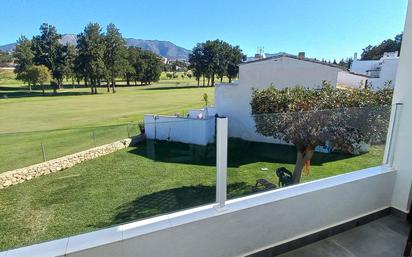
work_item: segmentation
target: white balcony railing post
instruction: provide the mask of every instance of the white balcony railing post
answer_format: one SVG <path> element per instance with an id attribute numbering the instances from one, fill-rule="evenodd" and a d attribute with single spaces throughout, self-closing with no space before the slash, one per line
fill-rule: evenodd
<path id="1" fill-rule="evenodd" d="M 394 147 L 398 125 L 399 115 L 400 117 L 401 108 L 403 104 L 401 103 L 395 103 L 391 111 L 390 124 L 388 130 L 387 143 L 385 149 L 384 158 L 383 163 L 391 167 L 393 166 L 394 151 Z"/>
<path id="2" fill-rule="evenodd" d="M 216 168 L 217 172 L 216 187 L 216 195 L 217 209 L 221 209 L 224 208 L 227 197 L 227 159 L 228 137 L 228 118 L 216 118 L 217 125 L 216 134 L 216 145 L 217 143 L 216 152 Z"/>

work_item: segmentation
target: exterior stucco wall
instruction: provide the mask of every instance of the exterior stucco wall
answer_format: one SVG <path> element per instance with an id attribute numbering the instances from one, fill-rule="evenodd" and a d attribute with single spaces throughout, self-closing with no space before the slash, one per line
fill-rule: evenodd
<path id="1" fill-rule="evenodd" d="M 365 86 L 365 84 L 368 78 L 361 76 L 349 73 L 349 72 L 342 71 L 338 73 L 338 75 L 337 84 L 345 87 L 354 88 L 364 88 Z"/>
<path id="2" fill-rule="evenodd" d="M 317 88 L 322 85 L 322 81 L 326 81 L 335 86 L 337 82 L 338 73 L 340 69 L 329 66 L 306 61 L 297 60 L 292 58 L 284 57 L 276 59 L 270 59 L 242 65 L 240 65 L 239 80 L 237 84 L 220 84 L 215 87 L 215 101 L 216 113 L 221 116 L 229 117 L 229 136 L 251 141 L 274 143 L 279 141 L 269 137 L 265 137 L 256 133 L 254 120 L 251 116 L 251 111 L 250 102 L 253 89 L 262 89 L 267 88 L 271 85 L 280 88 L 299 86 L 313 88 Z"/>
<path id="3" fill-rule="evenodd" d="M 200 145 L 206 145 L 214 141 L 215 129 L 215 118 L 211 117 L 203 119 L 187 118 L 181 118 L 173 116 L 164 116 L 144 115 L 145 128 L 145 132 L 147 139 L 152 139 L 163 140 L 186 143 Z"/>
<path id="4" fill-rule="evenodd" d="M 396 180 L 392 200 L 392 206 L 401 210 L 405 211 L 409 210 L 409 203 L 411 196 L 412 174 L 411 157 L 410 150 L 412 139 L 412 135 L 411 131 L 412 125 L 412 74 L 411 70 L 412 64 L 412 1 L 409 1 L 408 9 L 405 27 L 401 52 L 400 56 L 399 65 L 396 81 L 396 86 L 394 92 L 393 103 L 403 103 L 400 114 L 399 121 L 399 125 L 397 128 L 397 132 L 393 142 L 394 146 L 394 156 L 393 165 L 397 172 Z"/>

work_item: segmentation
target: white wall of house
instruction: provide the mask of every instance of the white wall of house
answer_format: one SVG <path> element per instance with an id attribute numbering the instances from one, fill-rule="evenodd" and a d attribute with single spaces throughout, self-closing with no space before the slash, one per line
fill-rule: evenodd
<path id="1" fill-rule="evenodd" d="M 373 78 L 369 80 L 369 82 L 374 89 L 379 89 L 388 86 L 395 87 L 397 68 L 398 70 L 399 59 L 397 58 L 391 58 L 389 59 L 384 59 L 382 62 L 379 78 Z M 387 84 L 390 82 L 391 80 L 391 84 Z"/>
<path id="2" fill-rule="evenodd" d="M 173 116 L 167 116 L 147 114 L 148 115 L 144 115 L 145 129 L 146 137 L 149 139 L 165 140 L 170 141 L 202 145 L 206 145 L 214 141 L 215 127 L 215 117 L 208 117 L 203 119 L 189 118 L 185 118 Z"/>
<path id="3" fill-rule="evenodd" d="M 367 80 L 369 79 L 366 77 L 347 72 L 348 71 L 340 71 L 339 73 L 338 71 L 337 85 L 344 87 L 353 88 L 364 88 Z"/>
<path id="4" fill-rule="evenodd" d="M 354 60 L 351 66 L 350 70 L 353 72 L 362 74 L 367 75 L 377 75 L 376 79 L 373 77 L 368 79 L 368 85 L 375 89 L 380 89 L 387 85 L 390 80 L 391 82 L 390 86 L 395 87 L 397 68 L 398 68 L 399 58 L 393 53 L 384 53 L 388 55 L 383 57 L 379 60 Z M 369 72 L 372 70 L 380 70 L 376 72 Z"/>
<path id="5" fill-rule="evenodd" d="M 321 86 L 323 79 L 335 86 L 337 82 L 337 74 L 340 69 L 338 68 L 313 62 L 288 57 L 281 57 L 253 62 L 239 65 L 239 79 L 241 87 L 258 88 L 265 88 L 272 85 L 278 88 L 301 86 L 312 88 L 317 88 Z"/>
<path id="6" fill-rule="evenodd" d="M 280 142 L 270 137 L 265 137 L 256 133 L 255 123 L 251 115 L 251 111 L 250 102 L 253 88 L 258 89 L 262 89 L 267 88 L 272 85 L 278 88 L 301 86 L 311 88 L 318 88 L 322 85 L 322 81 L 326 81 L 335 86 L 337 82 L 338 74 L 341 69 L 334 67 L 288 57 L 279 57 L 281 58 L 270 59 L 239 65 L 239 80 L 233 84 L 220 84 L 215 87 L 215 103 L 216 113 L 220 116 L 225 116 L 229 118 L 229 136 L 241 138 L 245 140 L 271 143 Z"/>
<path id="7" fill-rule="evenodd" d="M 394 148 L 394 156 L 393 165 L 397 172 L 396 180 L 392 200 L 392 205 L 400 210 L 407 211 L 409 210 L 409 203 L 411 196 L 412 174 L 411 156 L 410 151 L 412 140 L 412 135 L 411 131 L 412 125 L 412 85 L 412 74 L 411 70 L 412 64 L 412 1 L 410 0 L 409 2 L 400 57 L 398 73 L 396 79 L 396 86 L 394 92 L 393 103 L 403 103 L 399 118 L 399 125 L 396 130 L 395 137 L 393 140 Z"/>

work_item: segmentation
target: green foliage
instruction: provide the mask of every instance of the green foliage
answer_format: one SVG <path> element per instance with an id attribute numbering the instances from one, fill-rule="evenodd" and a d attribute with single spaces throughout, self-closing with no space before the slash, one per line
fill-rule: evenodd
<path id="1" fill-rule="evenodd" d="M 77 70 L 81 72 L 82 75 L 85 80 L 90 82 L 91 92 L 97 95 L 97 86 L 100 82 L 106 75 L 106 69 L 104 61 L 105 47 L 105 39 L 99 24 L 95 23 L 89 23 L 85 28 L 83 33 L 80 33 L 77 37 L 77 47 L 78 53 L 77 62 L 78 66 Z"/>
<path id="2" fill-rule="evenodd" d="M 71 78 L 72 80 L 73 81 L 76 77 L 77 79 L 76 72 L 76 67 L 75 63 L 77 56 L 77 51 L 75 46 L 69 44 L 69 45 L 64 46 L 66 47 L 66 56 L 65 61 L 64 74 L 66 78 Z"/>
<path id="3" fill-rule="evenodd" d="M 43 23 L 40 28 L 40 35 L 33 37 L 31 44 L 32 49 L 34 53 L 34 58 L 33 60 L 36 65 L 44 65 L 51 71 L 53 79 L 56 81 L 58 87 L 61 87 L 62 85 L 65 69 L 66 63 L 65 65 L 66 48 L 60 44 L 61 35 L 57 31 L 56 27 L 53 26 L 46 23 Z M 58 88 L 54 88 L 55 90 Z"/>
<path id="4" fill-rule="evenodd" d="M 115 82 L 116 77 L 121 76 L 126 72 L 127 65 L 127 61 L 126 42 L 123 38 L 121 34 L 114 24 L 110 23 L 107 27 L 105 38 L 105 47 L 104 60 L 106 68 L 108 72 L 108 76 L 112 85 L 112 92 L 115 93 L 115 88 L 116 80 Z"/>
<path id="5" fill-rule="evenodd" d="M 370 45 L 363 49 L 363 54 L 362 52 L 361 59 L 364 60 L 378 60 L 382 57 L 385 52 L 393 52 L 397 51 L 400 52 L 402 43 L 403 33 L 402 33 L 398 35 L 393 39 L 388 39 L 383 41 L 378 45 L 374 46 Z"/>
<path id="6" fill-rule="evenodd" d="M 29 83 L 35 86 L 36 85 L 42 85 L 43 92 L 44 94 L 44 89 L 43 85 L 45 82 L 49 82 L 52 78 L 51 72 L 50 71 L 46 66 L 42 65 L 32 65 L 34 66 L 30 66 L 27 70 L 27 79 Z"/>
<path id="7" fill-rule="evenodd" d="M 189 56 L 190 69 L 192 70 L 194 76 L 197 80 L 199 85 L 200 76 L 208 77 L 208 84 L 210 80 L 213 87 L 214 85 L 215 75 L 222 80 L 224 76 L 228 77 L 230 82 L 238 73 L 238 69 L 237 65 L 241 62 L 244 57 L 241 49 L 237 46 L 232 46 L 226 42 L 219 40 L 214 40 L 212 41 L 207 41 L 203 43 L 199 43 L 193 48 L 192 52 Z"/>
<path id="8" fill-rule="evenodd" d="M 34 54 L 31 48 L 31 41 L 26 38 L 27 37 L 22 36 L 17 42 L 16 48 L 14 53 L 13 55 L 15 59 L 15 68 L 14 72 L 17 74 L 16 79 L 21 80 L 24 82 L 28 82 L 27 73 L 27 69 L 34 64 L 33 63 Z"/>
<path id="9" fill-rule="evenodd" d="M 251 104 L 252 112 L 256 125 L 256 131 L 265 136 L 270 136 L 294 144 L 297 149 L 297 160 L 294 173 L 294 182 L 299 183 L 304 162 L 312 158 L 316 146 L 329 144 L 335 150 L 353 153 L 358 153 L 362 143 L 384 143 L 389 122 L 390 110 L 393 89 L 384 89 L 379 91 L 363 90 L 347 90 L 335 89 L 328 85 L 324 85 L 321 89 L 293 88 L 277 89 L 273 87 L 262 90 L 257 90 L 253 92 Z"/>
<path id="10" fill-rule="evenodd" d="M 0 51 L 0 67 L 3 66 L 4 66 L 12 62 L 13 60 L 12 55 L 6 52 Z"/>
<path id="11" fill-rule="evenodd" d="M 141 59 L 142 59 L 143 66 L 142 75 L 140 79 L 140 81 L 144 84 L 150 84 L 153 82 L 157 82 L 160 78 L 161 73 L 163 64 L 159 56 L 149 51 L 142 51 Z"/>
<path id="12" fill-rule="evenodd" d="M 204 93 L 202 99 L 204 103 L 204 106 L 208 106 L 209 102 L 209 98 L 207 93 Z"/>

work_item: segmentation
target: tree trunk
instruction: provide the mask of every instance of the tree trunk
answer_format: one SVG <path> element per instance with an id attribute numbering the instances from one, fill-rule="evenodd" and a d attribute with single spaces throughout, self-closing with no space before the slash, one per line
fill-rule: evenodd
<path id="1" fill-rule="evenodd" d="M 211 80 L 211 86 L 213 87 L 215 83 L 215 75 L 213 72 Z"/>
<path id="2" fill-rule="evenodd" d="M 197 78 L 197 86 L 200 87 L 200 78 Z"/>
<path id="3" fill-rule="evenodd" d="M 127 86 L 130 86 L 130 78 L 127 76 L 126 78 Z"/>
<path id="4" fill-rule="evenodd" d="M 229 81 L 229 83 L 232 83 L 232 78 L 230 77 L 228 77 Z"/>
<path id="5" fill-rule="evenodd" d="M 112 93 L 116 93 L 116 89 L 115 86 L 116 88 L 116 83 L 115 78 L 112 78 Z"/>
<path id="6" fill-rule="evenodd" d="M 45 95 L 45 91 L 44 84 L 41 84 L 42 90 L 43 97 Z"/>
<path id="7" fill-rule="evenodd" d="M 205 85 L 205 76 L 203 74 L 203 88 Z"/>
<path id="8" fill-rule="evenodd" d="M 29 91 L 30 92 L 32 92 L 32 88 L 31 83 L 28 83 Z"/>
<path id="9" fill-rule="evenodd" d="M 111 92 L 110 91 L 110 83 L 108 80 L 106 84 L 107 89 L 107 93 Z"/>
<path id="10" fill-rule="evenodd" d="M 311 160 L 314 154 L 314 150 L 310 148 L 305 149 L 298 147 L 297 148 L 297 157 L 295 166 L 293 174 L 293 184 L 299 184 L 304 166 L 306 161 Z"/>

